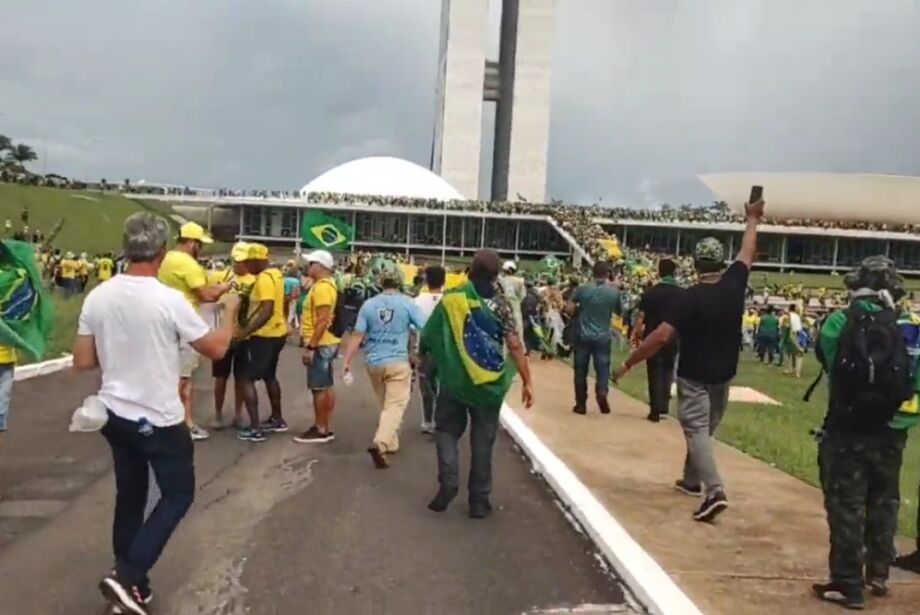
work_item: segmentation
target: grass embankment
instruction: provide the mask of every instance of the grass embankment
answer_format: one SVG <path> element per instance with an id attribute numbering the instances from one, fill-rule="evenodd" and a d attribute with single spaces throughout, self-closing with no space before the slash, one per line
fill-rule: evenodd
<path id="1" fill-rule="evenodd" d="M 117 251 L 120 247 L 123 221 L 129 216 L 140 211 L 152 211 L 164 217 L 175 228 L 175 223 L 169 216 L 171 211 L 167 208 L 155 208 L 145 203 L 127 198 L 119 194 L 37 187 L 0 183 L 0 225 L 8 219 L 12 222 L 14 232 L 22 228 L 21 214 L 24 208 L 29 211 L 29 229 L 40 229 L 47 236 L 63 217 L 64 223 L 60 233 L 53 243 L 55 248 L 77 252 L 85 251 L 92 254 L 110 251 Z"/>
<path id="2" fill-rule="evenodd" d="M 733 384 L 753 388 L 780 402 L 782 407 L 747 403 L 731 403 L 717 436 L 720 440 L 815 486 L 819 485 L 818 478 L 816 445 L 809 433 L 810 429 L 821 425 L 827 404 L 827 384 L 820 385 L 809 403 L 802 402 L 802 396 L 818 372 L 818 365 L 813 353 L 806 356 L 802 379 L 796 380 L 782 374 L 782 368 L 762 365 L 751 352 L 744 352 L 739 368 L 739 373 Z M 918 501 L 918 482 L 920 478 L 920 432 L 914 430 L 909 438 L 901 475 L 901 503 L 899 530 L 902 535 L 917 536 L 916 520 Z M 645 371 L 644 367 L 638 368 L 623 381 L 620 388 L 630 396 L 648 402 Z M 626 351 L 616 351 L 613 365 L 619 365 L 626 356 Z M 672 402 L 672 417 L 676 412 L 676 402 Z"/>

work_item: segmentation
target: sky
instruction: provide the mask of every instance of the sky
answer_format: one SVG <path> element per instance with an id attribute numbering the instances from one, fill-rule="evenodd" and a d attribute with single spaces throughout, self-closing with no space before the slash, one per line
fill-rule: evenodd
<path id="1" fill-rule="evenodd" d="M 428 165 L 435 107 L 441 0 L 156 0 L 140 3 L 117 0 L 28 0 L 0 19 L 0 133 L 34 146 L 41 157 L 32 170 L 113 181 L 145 179 L 201 187 L 298 188 L 334 165 L 367 155 L 392 155 Z M 548 196 L 574 202 L 638 206 L 710 202 L 714 197 L 697 179 L 698 174 L 725 171 L 804 171 L 920 174 L 920 0 L 557 0 L 549 162 Z M 491 10 L 497 31 L 498 5 Z"/>

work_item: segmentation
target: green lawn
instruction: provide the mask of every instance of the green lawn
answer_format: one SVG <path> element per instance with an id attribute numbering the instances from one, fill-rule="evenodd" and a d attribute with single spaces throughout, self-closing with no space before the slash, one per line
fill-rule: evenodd
<path id="1" fill-rule="evenodd" d="M 117 251 L 120 247 L 123 221 L 129 216 L 137 212 L 151 209 L 149 205 L 114 194 L 104 194 L 92 191 L 80 191 L 26 186 L 0 183 L 0 226 L 8 219 L 12 222 L 14 231 L 22 228 L 21 213 L 24 207 L 29 210 L 29 225 L 31 229 L 40 229 L 47 235 L 61 219 L 65 220 L 62 230 L 54 243 L 54 247 L 77 252 L 85 251 L 93 254 L 109 251 Z M 170 210 L 161 208 L 154 211 L 167 219 L 172 227 L 176 225 L 168 216 Z"/>
<path id="2" fill-rule="evenodd" d="M 750 278 L 751 286 L 756 289 L 762 288 L 764 284 L 783 286 L 787 284 L 802 284 L 804 288 L 825 288 L 833 290 L 844 290 L 843 276 L 819 273 L 791 273 L 769 272 L 755 269 Z M 911 290 L 920 290 L 920 278 L 906 278 L 905 287 Z"/>
<path id="3" fill-rule="evenodd" d="M 827 401 L 827 386 L 820 386 L 809 403 L 802 402 L 802 396 L 817 373 L 818 366 L 813 354 L 807 355 L 802 380 L 796 380 L 782 375 L 780 368 L 764 366 L 749 352 L 745 352 L 739 367 L 739 374 L 733 384 L 753 388 L 782 403 L 782 407 L 743 403 L 732 403 L 718 432 L 719 439 L 800 479 L 817 486 L 816 445 L 809 433 L 810 429 L 821 425 Z M 917 536 L 916 524 L 918 488 L 920 480 L 920 435 L 912 433 L 905 455 L 901 478 L 902 502 L 899 527 L 901 534 Z M 623 381 L 620 388 L 629 395 L 647 402 L 645 368 L 638 368 Z M 614 365 L 619 365 L 625 357 L 625 351 L 616 352 Z"/>

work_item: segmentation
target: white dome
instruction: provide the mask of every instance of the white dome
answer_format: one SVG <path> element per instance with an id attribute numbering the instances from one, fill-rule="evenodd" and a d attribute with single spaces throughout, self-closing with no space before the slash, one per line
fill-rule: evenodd
<path id="1" fill-rule="evenodd" d="M 325 172 L 304 186 L 301 191 L 301 197 L 311 193 L 324 192 L 447 200 L 465 198 L 459 192 L 438 175 L 412 162 L 392 157 L 367 157 L 345 163 Z"/>

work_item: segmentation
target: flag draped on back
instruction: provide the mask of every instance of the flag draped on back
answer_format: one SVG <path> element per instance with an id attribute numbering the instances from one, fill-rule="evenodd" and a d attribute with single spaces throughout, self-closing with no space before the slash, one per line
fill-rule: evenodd
<path id="1" fill-rule="evenodd" d="M 499 409 L 511 384 L 514 373 L 513 362 L 506 360 L 503 350 L 504 339 L 502 326 L 498 318 L 478 295 L 472 283 L 468 282 L 462 286 L 446 292 L 422 332 L 422 349 L 434 357 L 437 368 L 437 377 L 442 389 L 461 402 L 480 408 Z"/>
<path id="2" fill-rule="evenodd" d="M 54 320 L 53 305 L 49 298 L 44 295 L 40 276 L 35 263 L 33 247 L 29 244 L 17 241 L 5 240 L 0 243 L 0 344 L 12 347 L 19 351 L 24 351 L 37 360 L 42 359 L 46 351 Z"/>
<path id="3" fill-rule="evenodd" d="M 318 210 L 311 210 L 304 216 L 301 229 L 301 238 L 309 247 L 335 250 L 348 248 L 353 240 L 354 236 L 354 230 L 350 225 L 335 217 Z"/>

